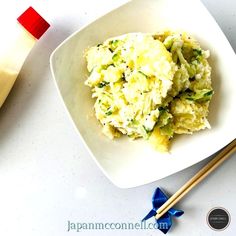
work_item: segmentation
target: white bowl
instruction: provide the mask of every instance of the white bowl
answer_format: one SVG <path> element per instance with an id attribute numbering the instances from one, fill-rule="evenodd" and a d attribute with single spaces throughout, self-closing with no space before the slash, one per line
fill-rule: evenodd
<path id="1" fill-rule="evenodd" d="M 91 155 L 107 177 L 118 187 L 127 188 L 142 185 L 159 179 L 179 171 L 200 161 L 214 153 L 235 138 L 236 99 L 235 80 L 236 57 L 229 43 L 217 24 L 199 0 L 181 0 L 177 1 L 169 0 L 136 0 L 128 3 L 111 12 L 73 34 L 60 45 L 53 53 L 50 60 L 52 73 L 64 103 L 82 139 Z M 173 139 L 171 150 L 169 154 L 161 154 L 152 149 L 148 143 L 143 140 L 131 141 L 125 137 L 111 141 L 101 133 L 101 127 L 93 114 L 93 106 L 94 102 L 91 97 L 91 90 L 83 84 L 87 76 L 86 63 L 84 56 L 84 49 L 102 42 L 107 38 L 131 32 L 155 32 L 167 28 L 174 30 L 182 30 L 188 32 L 196 38 L 204 49 L 209 49 L 211 53 L 210 63 L 212 67 L 212 78 L 215 94 L 211 102 L 209 120 L 213 129 L 200 131 L 192 135 L 181 135 Z"/>

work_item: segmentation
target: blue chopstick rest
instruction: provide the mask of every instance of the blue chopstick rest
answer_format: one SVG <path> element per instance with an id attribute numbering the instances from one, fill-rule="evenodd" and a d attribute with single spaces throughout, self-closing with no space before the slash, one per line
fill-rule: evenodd
<path id="1" fill-rule="evenodd" d="M 184 214 L 184 211 L 175 209 L 174 208 L 170 208 L 167 213 L 166 213 L 156 221 L 159 230 L 160 230 L 165 234 L 168 232 L 172 225 L 172 220 L 171 218 L 172 216 L 179 217 Z M 160 188 L 157 188 L 153 196 L 152 201 L 153 209 L 144 217 L 142 221 L 145 221 L 150 218 L 156 215 L 157 214 L 156 212 L 168 199 L 168 197 L 162 192 Z"/>

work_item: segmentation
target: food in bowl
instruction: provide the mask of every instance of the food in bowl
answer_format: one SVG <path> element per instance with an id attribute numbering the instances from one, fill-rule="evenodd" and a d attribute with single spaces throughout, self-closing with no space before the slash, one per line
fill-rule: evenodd
<path id="1" fill-rule="evenodd" d="M 123 133 L 133 139 L 142 138 L 149 140 L 153 147 L 162 152 L 169 151 L 170 141 L 177 134 L 191 134 L 196 131 L 211 127 L 207 119 L 209 105 L 213 92 L 211 84 L 211 68 L 208 63 L 209 52 L 202 49 L 197 41 L 191 37 L 186 33 L 179 33 L 168 31 L 155 34 L 137 33 L 131 33 L 109 39 L 102 43 L 92 47 L 86 51 L 87 67 L 90 74 L 85 82 L 92 90 L 92 96 L 95 100 L 94 108 L 96 117 L 103 126 L 103 133 L 110 138 L 120 137 Z"/>

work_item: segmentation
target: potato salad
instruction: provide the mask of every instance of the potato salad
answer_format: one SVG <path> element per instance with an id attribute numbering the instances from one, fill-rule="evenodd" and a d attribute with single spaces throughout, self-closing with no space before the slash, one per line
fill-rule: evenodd
<path id="1" fill-rule="evenodd" d="M 156 150 L 163 152 L 169 151 L 170 141 L 177 134 L 191 134 L 196 131 L 210 127 L 207 119 L 209 103 L 213 94 L 213 90 L 211 84 L 211 69 L 207 61 L 210 52 L 202 49 L 197 41 L 185 33 L 179 33 L 168 31 L 156 34 L 131 33 L 109 39 L 102 43 L 92 47 L 86 51 L 87 68 L 89 72 L 89 76 L 84 83 L 92 89 L 92 96 L 95 100 L 94 108 L 96 117 L 103 127 L 102 132 L 111 139 L 122 135 L 126 135 L 132 139 L 143 138 L 149 141 Z"/>

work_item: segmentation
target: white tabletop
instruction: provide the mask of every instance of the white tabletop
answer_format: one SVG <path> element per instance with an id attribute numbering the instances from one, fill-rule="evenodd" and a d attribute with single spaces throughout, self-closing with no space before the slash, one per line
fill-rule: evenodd
<path id="1" fill-rule="evenodd" d="M 80 232 L 72 231 L 68 232 L 68 221 L 76 223 L 134 223 L 139 222 L 148 212 L 151 208 L 151 198 L 156 187 L 161 186 L 167 193 L 172 194 L 206 163 L 206 160 L 174 175 L 147 185 L 131 189 L 120 189 L 113 185 L 101 172 L 87 152 L 65 111 L 56 89 L 49 70 L 49 56 L 58 44 L 73 32 L 93 20 L 125 2 L 127 0 L 101 1 L 89 0 L 83 1 L 69 0 L 59 1 L 49 0 L 45 1 L 29 0 L 10 0 L 3 3 L 0 8 L 1 25 L 6 23 L 8 19 L 14 19 L 30 5 L 34 6 L 51 24 L 51 28 L 32 51 L 25 63 L 18 79 L 9 97 L 0 111 L 0 235 L 5 236 L 22 235 L 26 236 L 103 235 L 163 235 L 159 230 L 84 230 Z M 236 162 L 236 154 L 225 163 L 183 199 L 177 206 L 186 212 L 182 217 L 174 221 L 174 225 L 170 232 L 171 235 L 233 235 L 236 230 L 235 220 L 236 216 L 236 191 L 235 184 L 236 174 L 235 170 Z M 232 47 L 236 50 L 236 1 L 230 0 L 202 0 L 215 18 L 231 43 Z M 229 227 L 224 231 L 220 233 L 211 230 L 206 223 L 206 215 L 210 209 L 221 205 L 230 212 L 232 221 Z M 148 222 L 154 222 L 153 218 Z"/>

